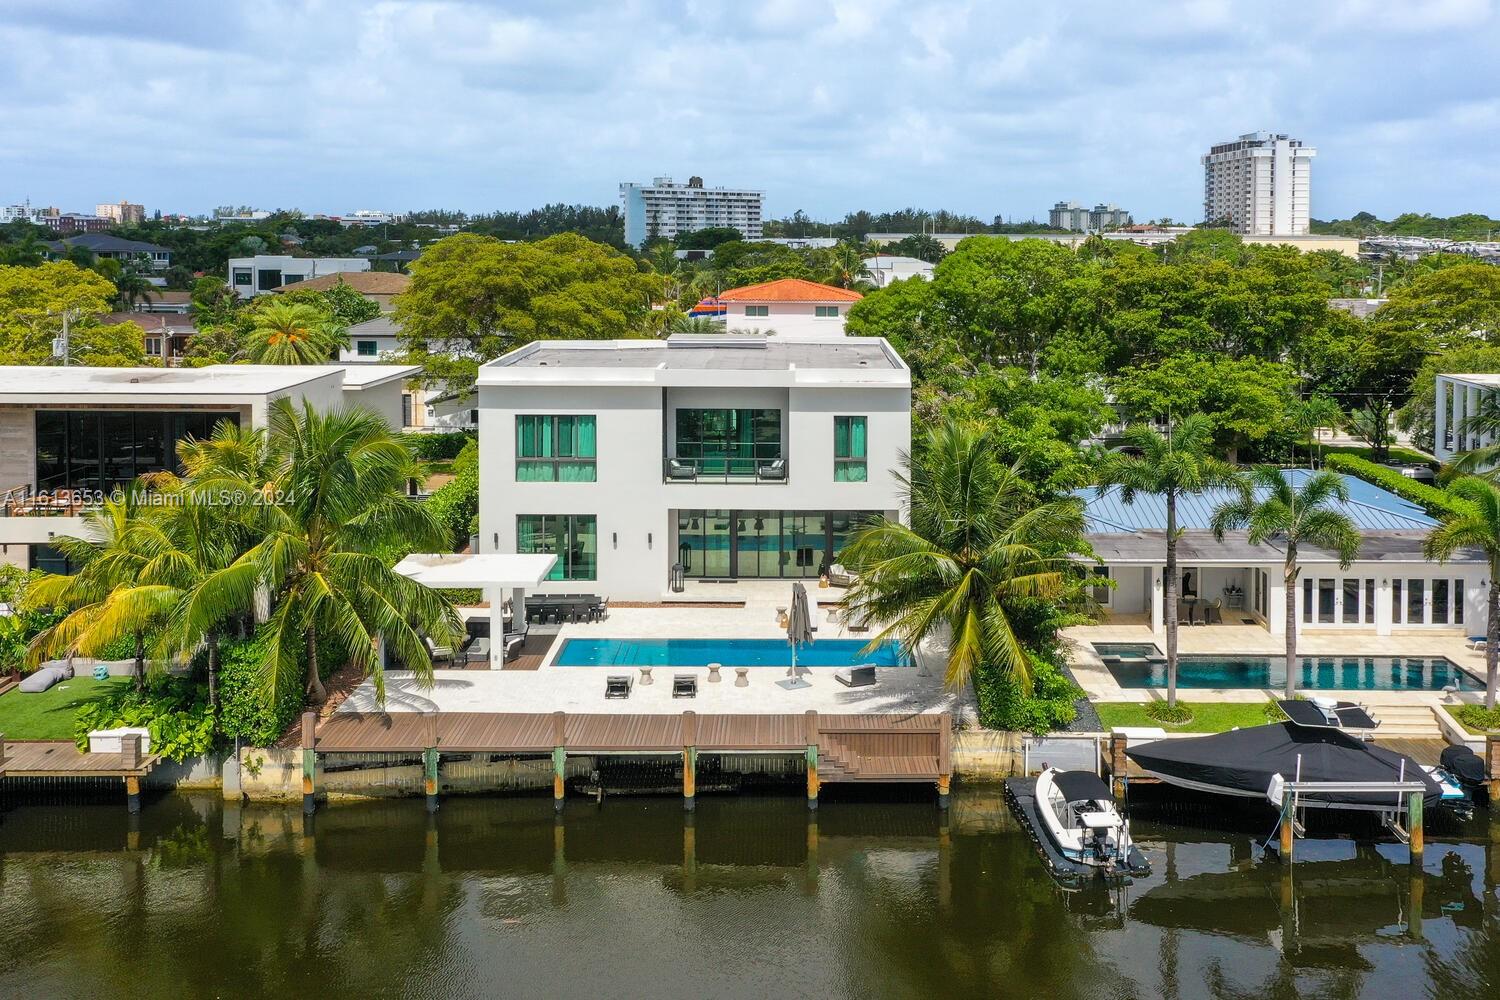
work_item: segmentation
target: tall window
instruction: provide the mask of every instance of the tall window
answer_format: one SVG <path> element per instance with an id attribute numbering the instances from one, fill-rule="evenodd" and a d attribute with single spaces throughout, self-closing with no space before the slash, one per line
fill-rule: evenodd
<path id="1" fill-rule="evenodd" d="M 48 492 L 65 489 L 107 490 L 128 484 L 138 475 L 177 469 L 176 445 L 188 436 L 200 439 L 210 436 L 216 423 L 224 419 L 238 425 L 238 415 L 231 412 L 193 411 L 69 411 L 37 410 L 35 418 L 36 485 L 39 490 Z"/>
<path id="2" fill-rule="evenodd" d="M 867 482 L 867 440 L 865 416 L 835 416 L 835 423 L 835 456 L 834 479 L 838 482 Z"/>
<path id="3" fill-rule="evenodd" d="M 517 520 L 517 553 L 522 554 L 554 554 L 559 558 L 548 576 L 548 580 L 594 580 L 597 576 L 597 540 L 596 519 L 595 515 L 518 515 Z"/>
<path id="4" fill-rule="evenodd" d="M 694 461 L 704 474 L 754 475 L 758 464 L 782 457 L 782 413 L 776 409 L 707 409 L 681 408 L 676 411 L 676 455 L 678 459 Z"/>
<path id="5" fill-rule="evenodd" d="M 516 419 L 517 439 L 516 480 L 524 482 L 596 482 L 596 418 L 592 415 L 518 415 Z"/>

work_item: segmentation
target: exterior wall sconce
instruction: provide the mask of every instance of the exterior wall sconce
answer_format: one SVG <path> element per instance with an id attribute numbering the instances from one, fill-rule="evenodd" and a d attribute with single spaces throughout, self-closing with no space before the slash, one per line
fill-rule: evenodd
<path id="1" fill-rule="evenodd" d="M 492 533 L 493 549 L 495 552 L 499 552 L 498 537 L 498 532 Z"/>
<path id="2" fill-rule="evenodd" d="M 648 550 L 652 548 L 653 538 L 652 533 L 648 532 L 647 540 L 648 542 Z"/>
<path id="3" fill-rule="evenodd" d="M 612 544 L 615 549 L 619 548 L 618 547 L 618 532 L 612 533 Z"/>

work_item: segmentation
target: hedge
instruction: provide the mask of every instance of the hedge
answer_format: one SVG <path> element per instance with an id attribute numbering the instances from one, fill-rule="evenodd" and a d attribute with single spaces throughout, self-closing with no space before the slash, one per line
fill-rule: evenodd
<path id="1" fill-rule="evenodd" d="M 1354 476 L 1388 491 L 1421 507 L 1432 517 L 1442 519 L 1462 514 L 1466 511 L 1467 505 L 1444 490 L 1409 478 L 1392 469 L 1351 455 L 1329 455 L 1324 465 L 1329 470 Z"/>
<path id="2" fill-rule="evenodd" d="M 264 678 L 259 665 L 262 644 L 256 640 L 242 641 L 228 640 L 220 644 L 219 689 L 220 699 L 220 730 L 228 738 L 240 737 L 251 746 L 269 746 L 276 742 L 297 718 L 303 703 L 303 685 L 300 681 L 284 686 L 274 704 L 269 703 L 265 693 Z"/>
<path id="3" fill-rule="evenodd" d="M 478 480 L 477 447 L 470 442 L 455 459 L 452 479 L 432 493 L 426 502 L 429 512 L 448 528 L 453 549 L 458 550 L 465 546 L 474 530 L 478 511 Z"/>
<path id="4" fill-rule="evenodd" d="M 406 435 L 406 439 L 415 456 L 425 461 L 450 460 L 456 458 L 468 443 L 476 439 L 476 434 L 461 432 L 425 433 L 414 433 Z"/>

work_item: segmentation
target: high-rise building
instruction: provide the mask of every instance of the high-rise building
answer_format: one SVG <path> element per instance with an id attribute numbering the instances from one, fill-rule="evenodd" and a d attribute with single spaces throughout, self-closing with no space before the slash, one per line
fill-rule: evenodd
<path id="1" fill-rule="evenodd" d="M 737 230 L 748 240 L 762 237 L 762 192 L 749 189 L 705 188 L 701 177 L 694 176 L 685 184 L 677 184 L 669 177 L 656 177 L 649 186 L 628 182 L 619 184 L 624 207 L 625 242 L 638 247 L 651 238 L 673 239 L 679 234 L 708 228 L 729 227 Z"/>
<path id="2" fill-rule="evenodd" d="M 95 215 L 99 217 L 109 219 L 118 224 L 125 225 L 134 225 L 143 223 L 145 219 L 145 210 L 143 205 L 131 203 L 123 200 L 116 204 L 101 203 L 96 205 Z"/>
<path id="3" fill-rule="evenodd" d="M 1212 146 L 1208 154 L 1200 158 L 1205 170 L 1204 218 L 1207 223 L 1226 222 L 1234 232 L 1244 235 L 1307 235 L 1309 228 L 1311 161 L 1317 151 L 1284 134 L 1257 132 L 1243 134 L 1236 140 Z"/>
<path id="4" fill-rule="evenodd" d="M 1049 211 L 1049 224 L 1051 228 L 1079 232 L 1100 232 L 1130 225 L 1132 221 L 1130 213 L 1113 204 L 1098 203 L 1091 210 L 1073 201 L 1066 202 L 1060 201 Z"/>

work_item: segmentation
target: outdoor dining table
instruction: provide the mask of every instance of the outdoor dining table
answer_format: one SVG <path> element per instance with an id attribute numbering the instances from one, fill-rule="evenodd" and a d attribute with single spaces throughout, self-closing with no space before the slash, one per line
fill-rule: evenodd
<path id="1" fill-rule="evenodd" d="M 1182 598 L 1182 602 L 1186 607 L 1188 611 L 1188 622 L 1190 626 L 1195 623 L 1195 616 L 1196 608 L 1202 599 L 1196 595 L 1187 595 Z"/>
<path id="2" fill-rule="evenodd" d="M 527 601 L 527 613 L 544 620 L 550 613 L 557 612 L 560 618 L 565 614 L 571 614 L 581 608 L 586 610 L 602 602 L 597 595 L 564 595 L 558 596 L 533 597 Z"/>

